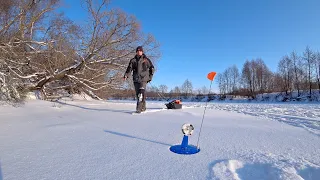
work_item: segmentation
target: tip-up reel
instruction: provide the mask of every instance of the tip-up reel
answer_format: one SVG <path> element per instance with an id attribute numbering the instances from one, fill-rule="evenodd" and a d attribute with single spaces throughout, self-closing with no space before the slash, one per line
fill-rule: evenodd
<path id="1" fill-rule="evenodd" d="M 191 136 L 194 130 L 194 128 L 192 124 L 184 124 L 181 129 L 183 134 L 184 134 L 183 139 L 181 145 L 177 145 L 173 146 L 170 147 L 170 151 L 171 151 L 178 154 L 194 154 L 199 152 L 201 150 L 197 148 L 198 147 L 192 145 L 188 145 L 188 136 Z"/>

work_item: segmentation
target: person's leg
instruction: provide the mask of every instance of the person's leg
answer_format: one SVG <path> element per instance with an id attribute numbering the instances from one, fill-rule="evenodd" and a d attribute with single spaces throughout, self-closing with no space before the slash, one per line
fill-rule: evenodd
<path id="1" fill-rule="evenodd" d="M 138 93 L 137 97 L 138 95 L 137 108 L 137 112 L 145 111 L 146 110 L 145 95 L 146 83 L 142 83 L 144 82 L 138 84 L 140 85 L 137 85 L 138 89 Z"/>
<path id="2" fill-rule="evenodd" d="M 140 110 L 145 111 L 146 109 L 146 83 L 142 82 L 144 83 L 141 83 L 140 90 L 141 91 L 143 96 L 142 101 L 142 109 Z"/>
<path id="3" fill-rule="evenodd" d="M 136 110 L 138 113 L 139 107 L 138 109 L 139 103 L 139 97 L 140 87 L 140 83 L 134 82 L 135 91 L 136 95 L 136 101 L 137 101 L 136 106 Z"/>

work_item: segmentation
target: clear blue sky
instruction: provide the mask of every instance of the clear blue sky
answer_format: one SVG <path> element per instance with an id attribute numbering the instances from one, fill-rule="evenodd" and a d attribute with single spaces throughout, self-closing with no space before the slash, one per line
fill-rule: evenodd
<path id="1" fill-rule="evenodd" d="M 205 76 L 211 71 L 222 72 L 231 65 L 236 64 L 240 71 L 245 60 L 259 57 L 263 59 L 268 66 L 272 71 L 276 71 L 278 63 L 281 57 L 295 50 L 299 53 L 302 53 L 307 45 L 316 50 L 320 50 L 320 0 L 267 0 L 263 1 L 253 0 L 244 0 L 240 1 L 230 0 L 163 0 L 159 1 L 147 0 L 113 0 L 112 6 L 119 7 L 128 13 L 136 16 L 142 26 L 142 30 L 148 33 L 152 33 L 161 44 L 162 57 L 158 64 L 158 68 L 153 81 L 153 85 L 165 84 L 172 88 L 177 85 L 180 86 L 188 78 L 193 84 L 194 88 L 209 87 L 210 82 Z M 73 8 L 66 8 L 65 11 L 67 16 L 74 20 L 79 21 L 85 17 L 80 5 L 79 0 L 66 0 L 64 1 Z M 212 87 L 217 91 L 217 83 Z"/>

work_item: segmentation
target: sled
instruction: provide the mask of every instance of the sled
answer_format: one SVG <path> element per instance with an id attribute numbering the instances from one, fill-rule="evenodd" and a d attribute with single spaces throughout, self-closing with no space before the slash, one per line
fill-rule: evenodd
<path id="1" fill-rule="evenodd" d="M 174 100 L 170 102 L 166 104 L 165 104 L 168 109 L 182 109 L 182 105 L 181 100 Z"/>

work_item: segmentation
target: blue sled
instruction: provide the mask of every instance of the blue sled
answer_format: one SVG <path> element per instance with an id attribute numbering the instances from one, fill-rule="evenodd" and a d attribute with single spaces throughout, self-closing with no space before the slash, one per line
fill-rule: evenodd
<path id="1" fill-rule="evenodd" d="M 188 145 L 188 136 L 184 135 L 183 138 L 181 145 L 175 145 L 170 147 L 170 151 L 171 151 L 178 154 L 195 154 L 199 152 L 201 150 L 197 148 L 198 147 L 192 145 Z"/>

